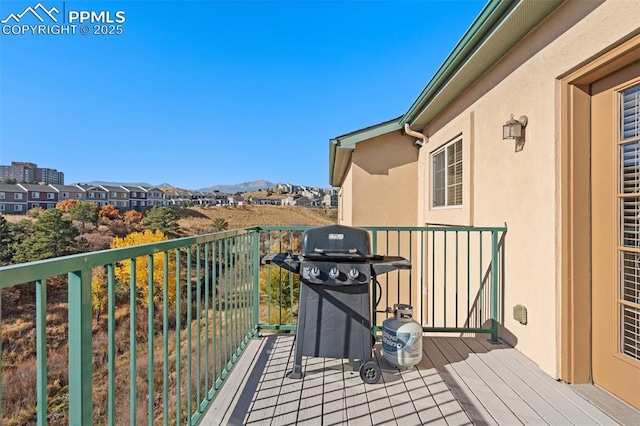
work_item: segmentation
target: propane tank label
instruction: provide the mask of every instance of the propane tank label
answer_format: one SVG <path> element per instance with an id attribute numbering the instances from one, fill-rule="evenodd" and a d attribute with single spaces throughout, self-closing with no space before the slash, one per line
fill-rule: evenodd
<path id="1" fill-rule="evenodd" d="M 410 348 L 414 343 L 417 337 L 417 333 L 412 332 L 408 333 L 398 332 L 394 330 L 383 327 L 383 336 L 382 340 L 383 350 L 390 354 L 406 350 Z"/>

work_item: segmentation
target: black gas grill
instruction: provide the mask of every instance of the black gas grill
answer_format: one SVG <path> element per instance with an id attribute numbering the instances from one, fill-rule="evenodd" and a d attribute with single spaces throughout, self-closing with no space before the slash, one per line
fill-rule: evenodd
<path id="1" fill-rule="evenodd" d="M 366 230 L 339 225 L 309 228 L 304 232 L 301 253 L 282 253 L 266 255 L 262 260 L 262 264 L 274 264 L 300 275 L 301 279 L 296 337 L 294 367 L 287 377 L 297 379 L 302 377 L 302 356 L 311 356 L 360 360 L 360 375 L 366 383 L 376 383 L 381 374 L 376 363 L 372 361 L 372 346 L 375 341 L 371 332 L 371 301 L 369 293 L 370 284 L 375 276 L 398 269 L 411 269 L 410 261 L 401 257 L 371 255 L 369 234 Z"/>

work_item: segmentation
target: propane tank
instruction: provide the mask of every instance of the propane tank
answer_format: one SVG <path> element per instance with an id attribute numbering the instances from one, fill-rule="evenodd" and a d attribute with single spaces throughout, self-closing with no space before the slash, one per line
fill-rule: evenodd
<path id="1" fill-rule="evenodd" d="M 393 308 L 394 317 L 386 319 L 383 323 L 383 330 L 382 350 L 384 358 L 391 364 L 398 368 L 408 368 L 412 367 L 420 362 L 422 357 L 422 326 L 412 319 L 412 306 L 404 304 L 395 304 Z"/>

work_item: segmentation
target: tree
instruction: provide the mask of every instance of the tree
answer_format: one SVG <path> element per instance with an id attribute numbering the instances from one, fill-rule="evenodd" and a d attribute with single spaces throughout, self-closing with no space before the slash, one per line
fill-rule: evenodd
<path id="1" fill-rule="evenodd" d="M 111 249 L 164 241 L 168 239 L 164 233 L 158 230 L 154 231 L 146 230 L 143 232 L 134 232 L 122 238 L 116 237 L 112 240 Z M 136 282 L 137 292 L 139 300 L 142 305 L 148 305 L 149 288 L 148 287 L 149 273 L 148 260 L 147 256 L 142 256 L 136 259 Z M 153 270 L 151 271 L 153 283 L 153 296 L 154 304 L 162 303 L 163 297 L 164 259 L 164 253 L 155 253 L 153 256 Z M 167 266 L 168 270 L 168 303 L 174 303 L 176 299 L 176 261 L 174 253 L 169 253 Z M 121 283 L 126 284 L 130 283 L 131 271 L 131 261 L 126 261 L 117 264 L 115 271 L 115 276 Z"/>
<path id="2" fill-rule="evenodd" d="M 284 308 L 291 308 L 298 303 L 300 280 L 299 275 L 288 271 L 276 266 L 270 265 L 265 265 L 260 268 L 259 275 L 259 287 L 263 296 L 269 299 L 271 304 L 279 305 Z M 268 248 L 269 253 L 277 253 L 291 250 L 295 252 L 299 251 L 300 243 L 298 238 L 289 239 L 284 234 L 282 242 L 273 242 Z"/>
<path id="3" fill-rule="evenodd" d="M 227 230 L 229 225 L 227 220 L 224 220 L 226 219 L 220 217 L 216 217 L 213 221 L 213 225 L 214 231 L 217 232 Z"/>
<path id="4" fill-rule="evenodd" d="M 12 230 L 4 216 L 0 216 L 0 264 L 7 264 L 11 262 L 13 258 L 14 252 L 14 240 Z"/>
<path id="5" fill-rule="evenodd" d="M 98 212 L 98 216 L 101 218 L 106 218 L 110 220 L 113 220 L 118 218 L 119 216 L 119 212 L 117 208 L 110 204 L 107 204 L 99 208 Z"/>
<path id="6" fill-rule="evenodd" d="M 96 322 L 99 322 L 101 313 L 106 308 L 107 300 L 108 279 L 105 267 L 100 266 L 92 268 L 92 282 L 91 286 L 92 290 L 92 304 L 96 314 Z"/>
<path id="7" fill-rule="evenodd" d="M 82 231 L 84 231 L 86 222 L 93 223 L 97 220 L 97 204 L 89 202 L 81 202 L 81 203 L 74 205 L 70 210 L 69 214 L 72 219 L 80 221 L 82 224 Z"/>
<path id="8" fill-rule="evenodd" d="M 32 218 L 36 219 L 46 210 L 41 207 L 33 207 L 27 211 L 27 215 Z"/>
<path id="9" fill-rule="evenodd" d="M 24 228 L 26 236 L 20 243 L 16 245 L 14 260 L 19 263 L 69 255 L 79 252 L 78 245 L 76 238 L 79 234 L 77 229 L 75 228 L 70 220 L 63 217 L 62 212 L 56 209 L 48 209 L 40 217 L 27 228 Z"/>
<path id="10" fill-rule="evenodd" d="M 163 206 L 155 206 L 146 212 L 144 223 L 150 231 L 156 231 L 158 230 L 167 235 L 176 235 L 176 232 L 179 228 L 177 221 L 177 216 L 171 208 Z"/>
<path id="11" fill-rule="evenodd" d="M 61 201 L 56 204 L 55 208 L 63 212 L 64 213 L 70 213 L 73 207 L 77 205 L 82 203 L 82 201 L 77 199 L 68 199 Z"/>

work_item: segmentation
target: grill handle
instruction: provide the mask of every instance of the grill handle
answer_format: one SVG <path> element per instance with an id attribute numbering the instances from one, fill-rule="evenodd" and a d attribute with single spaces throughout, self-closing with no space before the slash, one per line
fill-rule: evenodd
<path id="1" fill-rule="evenodd" d="M 325 254 L 329 255 L 334 254 L 357 254 L 358 252 L 359 251 L 355 248 L 349 249 L 330 249 L 328 250 L 320 248 L 314 248 L 314 253 Z"/>

